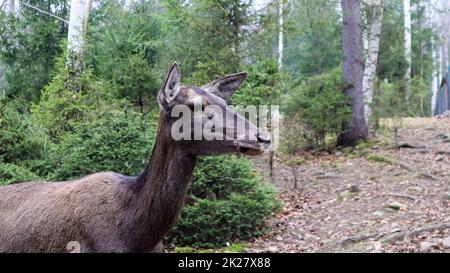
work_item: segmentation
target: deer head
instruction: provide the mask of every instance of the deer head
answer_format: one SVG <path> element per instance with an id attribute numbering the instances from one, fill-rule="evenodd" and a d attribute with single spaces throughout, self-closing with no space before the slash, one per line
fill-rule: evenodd
<path id="1" fill-rule="evenodd" d="M 178 65 L 174 63 L 166 77 L 157 98 L 162 111 L 161 119 L 167 124 L 165 132 L 159 132 L 170 138 L 185 150 L 194 155 L 213 155 L 227 153 L 243 153 L 249 155 L 257 155 L 262 153 L 270 147 L 271 141 L 267 135 L 253 123 L 226 104 L 246 78 L 247 73 L 240 73 L 223 77 L 202 87 L 181 85 L 181 75 Z"/>

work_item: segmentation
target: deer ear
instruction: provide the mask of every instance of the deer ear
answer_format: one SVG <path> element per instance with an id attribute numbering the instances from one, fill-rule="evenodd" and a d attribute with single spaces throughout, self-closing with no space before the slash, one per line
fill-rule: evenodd
<path id="1" fill-rule="evenodd" d="M 244 73 L 240 73 L 226 76 L 222 78 L 209 83 L 201 88 L 217 96 L 223 98 L 227 102 L 235 92 L 241 85 L 247 77 L 247 72 L 242 72 Z"/>
<path id="2" fill-rule="evenodd" d="M 175 62 L 171 67 L 159 92 L 158 97 L 158 101 L 161 105 L 162 106 L 167 106 L 172 102 L 173 102 L 179 93 L 180 92 L 181 80 L 181 76 L 178 64 Z"/>

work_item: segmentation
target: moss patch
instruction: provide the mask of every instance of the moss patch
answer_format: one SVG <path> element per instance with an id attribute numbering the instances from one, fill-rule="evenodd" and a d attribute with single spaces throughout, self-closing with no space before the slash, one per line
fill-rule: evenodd
<path id="1" fill-rule="evenodd" d="M 243 253 L 247 247 L 243 244 L 231 244 L 230 246 L 222 248 L 216 249 L 197 249 L 189 247 L 179 247 L 175 248 L 174 252 L 177 253 Z"/>

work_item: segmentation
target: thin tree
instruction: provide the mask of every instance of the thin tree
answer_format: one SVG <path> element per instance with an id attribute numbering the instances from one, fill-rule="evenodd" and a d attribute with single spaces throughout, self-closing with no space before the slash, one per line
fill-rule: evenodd
<path id="1" fill-rule="evenodd" d="M 367 56 L 365 62 L 365 66 L 363 80 L 363 92 L 365 96 L 365 113 L 366 123 L 369 124 L 372 112 L 373 91 L 375 79 L 378 60 L 380 41 L 383 17 L 383 5 L 382 0 L 374 0 L 368 3 L 371 5 L 372 13 L 372 20 L 371 24 L 370 31 L 367 35 Z"/>
<path id="2" fill-rule="evenodd" d="M 352 117 L 350 121 L 344 124 L 343 129 L 345 130 L 338 137 L 337 142 L 338 146 L 351 146 L 357 144 L 358 141 L 367 139 L 368 135 L 368 130 L 364 113 L 364 96 L 362 88 L 363 74 L 363 50 L 361 34 L 361 4 L 360 0 L 341 0 L 343 15 L 343 29 L 342 33 L 343 47 L 343 71 L 344 93 L 348 98 L 352 113 Z"/>
<path id="3" fill-rule="evenodd" d="M 283 65 L 283 60 L 284 40 L 284 24 L 283 11 L 284 5 L 283 1 L 285 0 L 280 0 L 278 1 L 279 9 L 279 28 L 278 47 L 278 60 L 279 70 L 281 70 Z"/>
<path id="4" fill-rule="evenodd" d="M 433 48 L 432 56 L 433 62 L 432 86 L 431 91 L 432 91 L 431 105 L 431 115 L 435 115 L 436 108 L 437 102 L 438 89 L 439 81 L 439 69 L 440 63 L 438 51 L 438 46 L 436 45 L 436 41 L 434 41 Z"/>
<path id="5" fill-rule="evenodd" d="M 450 19 L 448 15 L 450 10 L 450 1 L 442 0 L 440 2 L 440 8 L 441 10 L 439 18 L 440 23 L 442 31 L 441 33 L 442 37 L 441 52 L 441 75 L 444 76 L 446 75 L 449 65 L 449 46 L 450 34 L 448 30 L 450 29 Z"/>
<path id="6" fill-rule="evenodd" d="M 68 32 L 67 65 L 69 69 L 69 77 L 80 74 L 84 67 L 84 53 L 86 36 L 89 13 L 91 8 L 92 0 L 72 0 L 70 10 L 69 27 Z"/>
<path id="7" fill-rule="evenodd" d="M 405 85 L 405 90 L 406 100 L 408 103 L 411 93 L 411 76 L 412 66 L 411 68 L 412 62 L 412 47 L 411 24 L 411 7 L 410 0 L 403 0 L 404 16 L 404 52 L 406 63 L 406 68 L 404 77 Z"/>

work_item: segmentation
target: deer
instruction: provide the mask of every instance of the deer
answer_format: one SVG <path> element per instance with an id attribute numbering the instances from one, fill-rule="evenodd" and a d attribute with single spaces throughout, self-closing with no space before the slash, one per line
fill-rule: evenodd
<path id="1" fill-rule="evenodd" d="M 185 199 L 197 158 L 201 156 L 212 156 L 224 154 L 238 154 L 253 156 L 263 154 L 272 141 L 264 131 L 235 111 L 228 104 L 231 97 L 247 78 L 247 73 L 240 73 L 226 76 L 201 87 L 190 85 L 182 85 L 179 65 L 173 63 L 156 97 L 160 109 L 160 113 L 156 139 L 148 165 L 139 175 L 132 177 L 112 172 L 96 173 L 73 181 L 55 182 L 30 182 L 8 185 L 0 187 L 0 252 L 29 253 L 63 253 L 78 248 L 78 252 L 87 253 L 120 253 L 153 252 L 160 251 L 161 242 L 176 222 L 184 205 Z M 204 125 L 216 116 L 222 116 L 220 111 L 231 113 L 231 118 L 221 118 L 213 130 L 215 135 L 220 134 L 228 137 L 221 140 L 191 139 L 174 140 L 171 132 L 177 120 L 171 113 L 176 106 L 184 106 L 193 111 L 195 107 L 215 106 L 208 112 L 202 111 L 191 121 L 193 125 Z M 246 124 L 245 128 L 237 128 L 236 121 Z"/>

